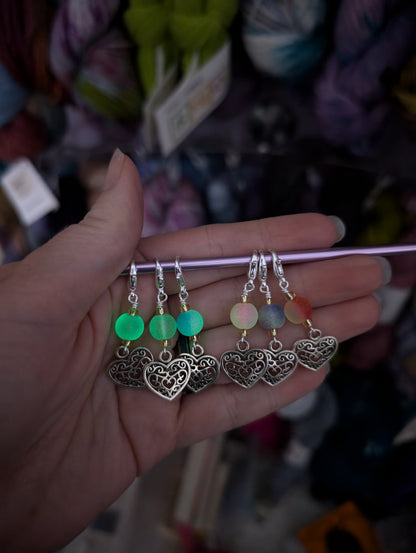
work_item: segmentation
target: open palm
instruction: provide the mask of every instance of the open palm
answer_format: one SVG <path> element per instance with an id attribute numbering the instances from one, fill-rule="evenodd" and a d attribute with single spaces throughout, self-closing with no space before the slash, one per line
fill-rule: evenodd
<path id="1" fill-rule="evenodd" d="M 3 511 L 0 523 L 0 548 L 2 552 L 53 551 L 68 542 L 122 493 L 132 480 L 177 447 L 181 447 L 248 422 L 290 403 L 320 384 L 326 373 L 325 369 L 315 372 L 299 367 L 292 376 L 274 388 L 262 382 L 246 391 L 221 375 L 213 386 L 201 393 L 167 401 L 147 390 L 133 390 L 113 385 L 105 370 L 119 344 L 112 328 L 116 316 L 127 309 L 126 279 L 116 278 L 132 259 L 145 260 L 249 254 L 255 249 L 282 251 L 330 247 L 338 238 L 332 219 L 318 214 L 305 214 L 230 225 L 216 225 L 139 240 L 141 229 L 141 187 L 135 168 L 128 158 L 120 155 L 114 157 L 107 176 L 108 186 L 84 221 L 67 229 L 19 263 L 6 265 L 0 269 L 0 410 L 0 490 Z M 368 329 L 377 322 L 379 307 L 371 293 L 382 284 L 382 267 L 376 258 L 357 256 L 287 268 L 291 288 L 312 301 L 314 325 L 342 341 Z M 219 357 L 224 350 L 233 349 L 239 335 L 229 323 L 229 308 L 238 301 L 246 278 L 245 269 L 223 269 L 185 273 L 190 304 L 204 315 L 204 330 L 200 338 L 206 352 Z M 154 314 L 156 293 L 153 276 L 138 276 L 139 310 L 146 323 Z M 169 295 L 169 311 L 175 316 L 180 310 L 173 275 L 166 275 L 166 290 Z M 286 324 L 278 336 L 287 346 L 304 333 L 303 328 Z M 250 345 L 266 346 L 268 338 L 261 328 L 249 334 Z M 159 345 L 145 333 L 141 342 L 157 353 Z M 273 296 L 279 301 L 279 290 L 275 283 L 271 287 Z M 262 299 L 253 295 L 253 302 L 261 305 Z"/>

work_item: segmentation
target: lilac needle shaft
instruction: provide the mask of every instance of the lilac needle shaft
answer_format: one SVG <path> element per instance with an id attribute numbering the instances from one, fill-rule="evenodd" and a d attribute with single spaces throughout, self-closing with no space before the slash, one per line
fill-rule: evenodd
<path id="1" fill-rule="evenodd" d="M 416 244 L 402 244 L 400 245 L 372 246 L 366 247 L 340 247 L 321 250 L 277 252 L 283 264 L 299 263 L 329 259 L 352 255 L 363 255 L 390 256 L 394 255 L 416 253 Z M 252 255 L 238 256 L 188 259 L 180 258 L 180 263 L 182 270 L 187 270 L 206 269 L 245 266 L 249 264 Z M 136 264 L 136 269 L 138 273 L 150 273 L 155 271 L 155 262 L 142 262 Z M 164 271 L 174 271 L 175 267 L 175 259 L 167 261 L 159 260 Z M 271 254 L 265 252 L 266 262 L 271 263 Z M 120 275 L 125 275 L 129 274 L 129 268 L 126 268 Z"/>

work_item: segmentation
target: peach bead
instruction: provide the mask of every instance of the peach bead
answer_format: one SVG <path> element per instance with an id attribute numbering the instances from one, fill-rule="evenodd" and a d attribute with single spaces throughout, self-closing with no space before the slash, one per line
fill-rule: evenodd
<path id="1" fill-rule="evenodd" d="M 258 319 L 258 313 L 257 309 L 253 304 L 240 302 L 233 306 L 230 312 L 230 319 L 233 325 L 237 328 L 241 330 L 245 330 L 253 328 L 256 324 Z"/>
<path id="2" fill-rule="evenodd" d="M 291 322 L 295 324 L 299 324 L 304 322 L 311 317 L 312 313 L 312 308 L 310 302 L 306 298 L 295 296 L 295 298 L 291 300 L 287 301 L 284 307 L 284 311 L 287 319 Z"/>

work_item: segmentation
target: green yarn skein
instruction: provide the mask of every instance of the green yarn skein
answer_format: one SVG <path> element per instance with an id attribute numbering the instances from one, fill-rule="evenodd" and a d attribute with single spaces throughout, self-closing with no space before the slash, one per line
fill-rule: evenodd
<path id="1" fill-rule="evenodd" d="M 137 55 L 137 68 L 145 94 L 150 96 L 156 84 L 157 74 L 156 68 L 158 61 L 162 60 L 162 73 L 166 73 L 171 66 L 181 60 L 182 71 L 186 72 L 194 56 L 198 55 L 198 61 L 200 65 L 209 60 L 221 47 L 227 41 L 227 30 L 238 10 L 238 0 L 130 0 L 129 5 L 123 15 L 124 24 L 129 35 L 138 48 Z"/>
<path id="2" fill-rule="evenodd" d="M 166 72 L 171 65 L 176 62 L 176 47 L 172 42 L 168 34 L 169 18 L 169 7 L 170 1 L 156 0 L 130 0 L 129 8 L 124 12 L 123 17 L 124 23 L 128 33 L 131 38 L 138 47 L 137 56 L 137 68 L 139 75 L 145 94 L 149 96 L 154 88 L 156 81 L 156 69 L 158 50 L 163 63 L 162 72 Z"/>
<path id="3" fill-rule="evenodd" d="M 186 71 L 193 56 L 198 53 L 199 59 L 199 64 L 203 64 L 210 59 L 227 40 L 227 29 L 231 23 L 238 9 L 238 0 L 173 0 L 173 12 L 170 19 L 169 26 L 173 39 L 180 49 L 182 54 L 182 70 Z"/>

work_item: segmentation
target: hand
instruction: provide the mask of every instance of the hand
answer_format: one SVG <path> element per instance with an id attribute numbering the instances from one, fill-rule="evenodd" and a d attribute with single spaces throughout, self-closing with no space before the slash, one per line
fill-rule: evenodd
<path id="1" fill-rule="evenodd" d="M 105 370 L 120 342 L 113 330 L 115 318 L 128 309 L 126 279 L 116 277 L 132 261 L 197 257 L 249 254 L 255 249 L 282 251 L 330 247 L 337 239 L 337 230 L 331 218 L 318 214 L 303 214 L 228 225 L 214 225 L 140 240 L 142 204 L 140 181 L 132 161 L 116 152 L 108 170 L 107 187 L 83 221 L 68 228 L 20 262 L 0 267 L 0 340 L 0 493 L 3 513 L 0 524 L 0 548 L 3 553 L 54 551 L 68 542 L 124 491 L 137 475 L 147 470 L 174 449 L 244 424 L 280 408 L 312 390 L 325 379 L 326 369 L 313 372 L 300 367 L 286 380 L 274 388 L 260 382 L 248 391 L 229 381 L 223 374 L 210 389 L 169 402 L 146 390 L 134 390 L 115 386 Z M 293 290 L 312 301 L 314 325 L 342 341 L 365 331 L 376 323 L 379 313 L 378 301 L 371 295 L 383 282 L 383 267 L 375 257 L 353 256 L 345 258 L 287 267 L 285 272 Z M 223 351 L 234 348 L 239 334 L 229 323 L 229 309 L 239 300 L 248 268 L 195 271 L 184 273 L 191 305 L 203 314 L 205 325 L 200 338 L 206 352 L 219 357 Z M 138 276 L 139 311 L 146 322 L 155 314 L 154 275 Z M 166 274 L 166 290 L 169 294 L 169 310 L 174 316 L 180 311 L 174 275 Z M 283 343 L 290 345 L 297 336 L 305 336 L 305 328 L 286 324 L 278 334 Z M 250 345 L 265 345 L 268 341 L 264 330 L 249 332 Z M 140 343 L 158 351 L 156 342 L 146 335 Z M 276 280 L 271 291 L 277 302 L 281 298 Z M 265 300 L 254 295 L 252 301 L 258 306 Z"/>

